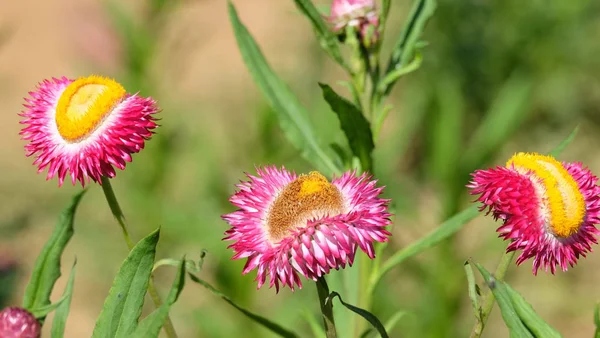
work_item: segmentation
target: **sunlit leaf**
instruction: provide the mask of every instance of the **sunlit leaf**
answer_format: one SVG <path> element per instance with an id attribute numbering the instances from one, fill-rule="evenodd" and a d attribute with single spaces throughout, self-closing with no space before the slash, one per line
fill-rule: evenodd
<path id="1" fill-rule="evenodd" d="M 68 206 L 62 213 L 57 224 L 54 229 L 49 240 L 47 241 L 37 259 L 32 272 L 30 280 L 26 288 L 23 300 L 23 307 L 27 309 L 34 309 L 51 304 L 50 297 L 55 283 L 61 275 L 60 263 L 63 251 L 70 240 L 74 232 L 74 216 L 80 201 L 86 190 L 83 190 L 75 195 Z M 43 322 L 44 318 L 38 318 Z"/>
<path id="2" fill-rule="evenodd" d="M 465 262 L 464 267 L 467 279 L 469 297 L 472 303 L 474 313 L 477 320 L 481 320 L 481 310 L 479 302 L 479 295 L 477 292 L 477 288 L 472 267 L 469 262 Z"/>
<path id="3" fill-rule="evenodd" d="M 318 142 L 307 113 L 305 109 L 288 87 L 271 69 L 255 41 L 247 29 L 240 20 L 233 4 L 229 2 L 229 14 L 238 45 L 244 61 L 255 81 L 278 116 L 282 130 L 288 139 L 302 154 L 304 158 L 315 166 L 320 171 L 328 176 L 343 171 L 332 160 Z"/>
<path id="4" fill-rule="evenodd" d="M 60 304 L 55 310 L 53 322 L 51 330 L 51 338 L 60 338 L 64 337 L 64 333 L 67 320 L 69 314 L 74 285 L 75 275 L 75 270 L 77 262 L 76 259 L 73 265 L 71 271 L 63 296 L 64 300 Z"/>
<path id="5" fill-rule="evenodd" d="M 139 318 L 141 314 L 145 296 L 148 286 L 154 261 L 157 243 L 158 243 L 160 231 L 156 230 L 136 244 L 122 264 L 114 280 L 108 296 L 105 301 L 103 308 L 97 320 L 92 337 L 95 338 L 106 338 L 130 336 L 137 327 Z"/>
<path id="6" fill-rule="evenodd" d="M 186 260 L 184 256 L 179 262 L 177 273 L 172 285 L 171 289 L 167 298 L 160 308 L 157 309 L 141 321 L 139 325 L 135 330 L 133 334 L 133 338 L 157 337 L 167 318 L 172 305 L 176 302 L 185 284 L 186 266 Z"/>
<path id="7" fill-rule="evenodd" d="M 497 302 L 501 312 L 502 317 L 510 333 L 510 337 L 521 338 L 529 337 L 534 338 L 532 334 L 522 322 L 513 306 L 510 296 L 503 283 L 497 280 L 484 268 L 479 264 L 475 264 L 475 265 L 483 277 L 485 282 L 491 290 Z"/>

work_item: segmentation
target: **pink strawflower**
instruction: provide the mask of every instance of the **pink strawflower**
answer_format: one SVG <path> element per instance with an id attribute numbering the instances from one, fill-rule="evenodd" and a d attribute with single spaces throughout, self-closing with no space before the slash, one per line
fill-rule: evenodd
<path id="1" fill-rule="evenodd" d="M 235 251 L 234 259 L 248 258 L 242 274 L 257 268 L 258 289 L 269 279 L 269 287 L 275 286 L 278 292 L 280 284 L 287 285 L 294 291 L 295 286 L 302 287 L 299 275 L 314 280 L 333 269 L 337 270 L 353 263 L 357 247 L 371 258 L 375 256 L 373 242 L 385 242 L 391 234 L 384 228 L 391 223 L 386 207 L 389 201 L 378 197 L 384 188 L 376 186 L 376 181 L 366 174 L 356 177 L 355 172 L 348 172 L 330 182 L 318 172 L 298 176 L 294 173 L 274 167 L 257 168 L 258 176 L 247 175 L 250 180 L 237 185 L 238 191 L 230 198 L 230 202 L 241 209 L 222 217 L 233 227 L 226 231 L 225 240 L 235 241 L 229 247 Z"/>
<path id="2" fill-rule="evenodd" d="M 378 38 L 379 15 L 377 11 L 375 0 L 333 0 L 331 6 L 330 15 L 327 19 L 332 24 L 334 33 L 343 33 L 347 27 L 353 27 L 359 34 L 360 40 L 367 45 L 371 46 L 375 44 Z M 372 28 L 372 33 L 367 32 Z"/>
<path id="3" fill-rule="evenodd" d="M 523 250 L 516 261 L 518 265 L 533 257 L 533 271 L 535 275 L 540 267 L 554 274 L 558 265 L 564 271 L 576 264 L 578 258 L 592 251 L 591 244 L 597 244 L 596 237 L 600 232 L 594 225 L 600 223 L 600 188 L 597 184 L 598 178 L 580 163 L 560 163 L 552 157 L 531 153 L 518 153 L 508 161 L 506 167 L 476 171 L 472 174 L 473 178 L 468 187 L 472 189 L 471 193 L 479 196 L 477 200 L 483 203 L 481 210 L 487 210 L 493 214 L 494 218 L 503 220 L 503 225 L 497 229 L 501 237 L 512 242 L 506 251 Z"/>
<path id="4" fill-rule="evenodd" d="M 110 79 L 97 76 L 91 76 L 73 80 L 65 78 L 46 80 L 40 83 L 35 91 L 30 92 L 30 97 L 25 99 L 25 109 L 20 115 L 25 118 L 21 123 L 27 126 L 20 133 L 23 139 L 30 142 L 25 146 L 27 156 L 38 155 L 33 164 L 38 166 L 38 173 L 48 168 L 47 180 L 58 175 L 59 187 L 63 184 L 65 177 L 69 172 L 73 186 L 78 179 L 83 186 L 91 180 L 98 183 L 102 176 L 112 177 L 116 175 L 114 167 L 124 169 L 127 162 L 132 160 L 131 154 L 139 152 L 143 148 L 145 143 L 153 134 L 152 130 L 157 127 L 156 119 L 153 115 L 159 110 L 154 99 L 128 94 L 120 84 Z"/>
<path id="5" fill-rule="evenodd" d="M 37 319 L 30 313 L 24 309 L 16 307 L 10 307 L 3 309 L 0 313 L 0 338 L 39 338 L 41 333 L 41 326 Z"/>

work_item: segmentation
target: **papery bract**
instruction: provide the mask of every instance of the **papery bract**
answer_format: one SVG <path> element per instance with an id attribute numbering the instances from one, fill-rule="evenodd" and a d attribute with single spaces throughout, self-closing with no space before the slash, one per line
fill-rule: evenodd
<path id="1" fill-rule="evenodd" d="M 113 80 L 97 76 L 90 76 L 73 80 L 65 78 L 45 80 L 26 99 L 25 109 L 20 115 L 25 118 L 20 122 L 26 125 L 21 132 L 22 138 L 28 142 L 25 147 L 27 156 L 38 155 L 33 164 L 38 166 L 38 173 L 48 168 L 47 179 L 58 177 L 59 186 L 63 184 L 65 177 L 69 172 L 73 186 L 78 180 L 83 186 L 91 180 L 99 183 L 102 176 L 112 177 L 116 175 L 114 167 L 124 169 L 127 162 L 132 160 L 131 154 L 141 151 L 157 126 L 155 115 L 159 110 L 154 99 L 128 94 L 122 86 Z"/>
<path id="2" fill-rule="evenodd" d="M 472 195 L 479 195 L 477 200 L 482 203 L 481 211 L 486 209 L 497 219 L 501 219 L 503 223 L 497 230 L 502 238 L 512 241 L 506 251 L 523 250 L 516 261 L 519 265 L 529 258 L 533 258 L 533 273 L 537 274 L 539 268 L 549 269 L 554 274 L 558 265 L 563 271 L 575 265 L 579 257 L 592 251 L 591 245 L 597 244 L 597 237 L 600 233 L 596 226 L 600 221 L 600 188 L 597 184 L 598 178 L 580 163 L 560 163 L 550 156 L 535 154 L 518 153 L 508 161 L 506 167 L 474 171 L 472 180 L 468 186 Z"/>
<path id="3" fill-rule="evenodd" d="M 330 182 L 318 172 L 298 176 L 282 168 L 266 167 L 257 170 L 258 176 L 247 175 L 251 180 L 237 185 L 239 190 L 229 200 L 240 209 L 223 217 L 232 227 L 226 231 L 225 240 L 235 241 L 229 247 L 235 251 L 234 259 L 247 259 L 243 274 L 256 268 L 259 289 L 268 279 L 270 287 L 275 286 L 278 291 L 281 284 L 289 286 L 293 290 L 295 286 L 302 287 L 300 275 L 313 280 L 328 273 L 333 269 L 345 268 L 346 264 L 352 265 L 358 247 L 371 258 L 375 257 L 374 242 L 386 242 L 390 233 L 384 228 L 390 224 L 390 215 L 386 209 L 389 201 L 378 197 L 384 188 L 375 186 L 376 182 L 365 174 L 357 177 L 354 172 L 348 172 Z"/>

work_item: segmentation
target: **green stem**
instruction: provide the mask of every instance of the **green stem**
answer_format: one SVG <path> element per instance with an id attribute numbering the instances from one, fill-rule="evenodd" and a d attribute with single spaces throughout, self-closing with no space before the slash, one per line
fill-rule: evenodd
<path id="1" fill-rule="evenodd" d="M 481 312 L 478 320 L 474 326 L 471 332 L 470 338 L 477 338 L 481 336 L 487 320 L 495 303 L 495 298 L 491 290 L 492 289 L 488 289 L 484 299 L 484 303 L 481 307 Z M 495 280 L 503 281 L 508 268 L 511 264 L 515 255 L 515 250 L 510 252 L 505 252 L 501 258 L 500 262 L 497 267 L 494 276 Z"/>
<path id="2" fill-rule="evenodd" d="M 101 180 L 101 185 L 105 196 L 112 213 L 120 226 L 125 240 L 130 251 L 134 246 L 133 240 L 132 241 L 128 231 L 124 215 L 115 195 L 113 188 L 108 177 L 103 176 Z M 162 306 L 162 302 L 155 285 L 153 275 L 151 275 L 149 282 L 148 291 L 157 309 Z M 178 338 L 174 327 L 169 315 L 167 316 L 164 327 L 165 332 L 169 338 Z"/>
<path id="3" fill-rule="evenodd" d="M 323 276 L 318 278 L 316 285 L 319 298 L 319 302 L 324 324 L 326 335 L 327 338 L 337 338 L 337 333 L 333 313 L 333 305 L 331 299 L 329 299 L 329 289 L 326 281 Z"/>

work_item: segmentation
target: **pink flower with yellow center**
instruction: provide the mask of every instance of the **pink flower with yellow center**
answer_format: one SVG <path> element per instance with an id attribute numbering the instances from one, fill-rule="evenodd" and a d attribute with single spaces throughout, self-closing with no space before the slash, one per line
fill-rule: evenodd
<path id="1" fill-rule="evenodd" d="M 116 175 L 114 167 L 124 169 L 127 162 L 132 162 L 131 154 L 136 153 L 143 149 L 146 140 L 150 139 L 157 125 L 153 116 L 159 110 L 154 99 L 128 94 L 122 86 L 113 80 L 98 76 L 91 76 L 73 80 L 65 78 L 46 80 L 39 84 L 37 89 L 29 93 L 30 97 L 25 99 L 25 110 L 20 115 L 25 118 L 21 123 L 27 126 L 20 133 L 23 139 L 29 141 L 25 148 L 28 156 L 37 155 L 34 165 L 38 165 L 38 173 L 48 168 L 47 180 L 58 176 L 59 186 L 63 184 L 65 177 L 69 172 L 73 186 L 78 179 L 83 186 L 91 180 L 99 182 L 102 176 L 112 177 Z"/>
<path id="2" fill-rule="evenodd" d="M 533 257 L 533 271 L 535 275 L 540 267 L 554 274 L 558 265 L 564 271 L 576 264 L 578 258 L 592 251 L 591 244 L 597 244 L 596 237 L 600 232 L 594 225 L 600 223 L 600 188 L 597 184 L 598 178 L 580 163 L 561 163 L 552 157 L 533 153 L 518 153 L 508 161 L 506 167 L 475 171 L 469 186 L 473 195 L 479 195 L 478 199 L 482 204 L 481 210 L 488 209 L 496 219 L 502 219 L 504 224 L 497 229 L 501 237 L 512 242 L 508 247 L 507 251 L 523 250 L 516 261 L 518 265 Z"/>
<path id="3" fill-rule="evenodd" d="M 278 292 L 280 284 L 287 285 L 294 291 L 295 286 L 302 287 L 299 275 L 316 280 L 333 269 L 337 270 L 353 263 L 357 247 L 371 258 L 375 256 L 373 242 L 385 242 L 391 234 L 384 228 L 391 223 L 387 207 L 389 201 L 378 197 L 384 188 L 375 186 L 376 182 L 365 174 L 358 177 L 352 172 L 348 172 L 330 182 L 318 172 L 298 176 L 282 168 L 266 167 L 257 170 L 258 176 L 248 175 L 250 181 L 236 185 L 240 189 L 230 198 L 230 202 L 241 209 L 222 217 L 232 226 L 226 233 L 225 240 L 235 241 L 229 246 L 235 253 L 233 259 L 248 258 L 242 274 L 257 268 L 258 289 L 269 279 L 269 287 L 275 286 Z"/>
<path id="4" fill-rule="evenodd" d="M 30 313 L 24 309 L 16 307 L 9 307 L 0 311 L 0 337 L 5 338 L 39 338 L 41 334 L 41 326 L 37 319 Z"/>

